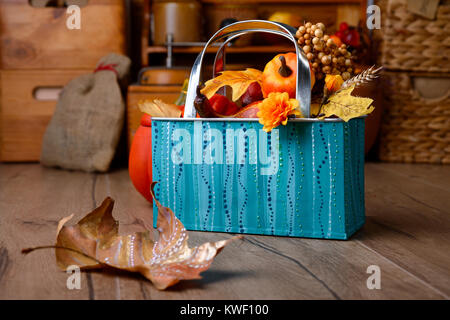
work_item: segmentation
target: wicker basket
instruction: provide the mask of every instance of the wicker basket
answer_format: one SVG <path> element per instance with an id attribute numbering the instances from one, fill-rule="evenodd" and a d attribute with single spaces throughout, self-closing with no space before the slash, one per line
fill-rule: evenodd
<path id="1" fill-rule="evenodd" d="M 384 76 L 385 108 L 381 132 L 379 156 L 382 161 L 395 162 L 435 163 L 450 164 L 450 75 L 438 78 L 434 75 L 420 75 L 412 73 L 402 72 L 391 73 L 387 72 Z M 426 83 L 426 89 L 419 86 Z M 439 85 L 432 85 L 433 81 Z M 434 87 L 436 91 L 430 93 Z"/>
<path id="2" fill-rule="evenodd" d="M 386 1 L 381 1 L 382 15 L 382 24 L 380 32 L 382 39 L 382 63 L 385 68 L 393 70 L 423 71 L 430 72 L 450 72 L 450 1 L 446 0 L 440 2 L 435 20 L 430 20 L 410 12 L 407 7 L 407 0 L 388 0 Z"/>

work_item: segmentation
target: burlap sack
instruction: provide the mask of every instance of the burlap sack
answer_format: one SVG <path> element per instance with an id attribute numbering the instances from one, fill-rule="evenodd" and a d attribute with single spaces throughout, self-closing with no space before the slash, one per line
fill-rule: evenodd
<path id="1" fill-rule="evenodd" d="M 122 79 L 128 74 L 131 62 L 129 58 L 118 54 L 110 54 L 100 59 L 96 73 L 83 75 L 70 81 L 63 89 L 57 103 L 56 109 L 44 135 L 41 156 L 41 163 L 46 166 L 55 166 L 67 169 L 81 170 L 90 172 L 95 171 L 103 172 L 107 171 L 114 156 L 124 122 L 124 103 L 118 81 Z"/>

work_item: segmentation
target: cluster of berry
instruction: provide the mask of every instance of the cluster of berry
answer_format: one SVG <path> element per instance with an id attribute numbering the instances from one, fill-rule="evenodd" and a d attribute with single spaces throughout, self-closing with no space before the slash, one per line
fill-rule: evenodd
<path id="1" fill-rule="evenodd" d="M 298 41 L 311 64 L 312 69 L 315 74 L 316 78 L 321 79 L 327 74 L 340 74 L 344 80 L 350 79 L 354 71 L 352 59 L 354 59 L 351 52 L 347 50 L 347 45 L 343 44 L 336 36 L 330 36 L 325 33 L 325 25 L 322 23 L 313 24 L 308 22 L 301 26 L 300 26 L 296 34 Z"/>

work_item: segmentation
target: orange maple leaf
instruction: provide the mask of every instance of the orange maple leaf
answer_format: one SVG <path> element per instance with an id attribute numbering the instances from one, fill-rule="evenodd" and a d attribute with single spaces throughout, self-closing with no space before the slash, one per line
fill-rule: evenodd
<path id="1" fill-rule="evenodd" d="M 209 100 L 222 86 L 230 86 L 232 89 L 232 100 L 235 101 L 239 99 L 246 91 L 249 85 L 254 82 L 258 82 L 261 87 L 262 72 L 256 69 L 248 68 L 243 71 L 224 71 L 218 76 L 206 82 L 204 87 L 201 91 Z"/>

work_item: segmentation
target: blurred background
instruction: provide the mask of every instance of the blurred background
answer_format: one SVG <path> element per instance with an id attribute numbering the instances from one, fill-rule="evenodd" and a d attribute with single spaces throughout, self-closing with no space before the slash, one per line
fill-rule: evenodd
<path id="1" fill-rule="evenodd" d="M 183 82 L 188 77 L 195 58 L 211 35 L 222 26 L 239 20 L 264 19 L 281 22 L 297 27 L 307 21 L 324 23 L 328 35 L 335 35 L 354 50 L 359 71 L 376 63 L 384 67 L 383 77 L 358 94 L 375 98 L 376 111 L 367 118 L 366 151 L 369 159 L 391 162 L 434 163 L 439 164 L 450 163 L 450 103 L 449 99 L 450 77 L 449 47 L 450 5 L 448 1 L 368 0 L 280 0 L 179 0 L 175 1 L 163 0 L 0 0 L 0 162 L 39 162 L 43 134 L 52 116 L 61 90 L 71 79 L 93 72 L 100 58 L 111 52 L 127 55 L 132 62 L 128 77 L 121 84 L 125 108 L 124 123 L 120 142 L 117 148 L 118 163 L 126 165 L 128 151 L 142 115 L 137 106 L 139 100 L 157 98 L 172 103 L 179 97 Z M 293 46 L 273 36 L 256 34 L 240 38 L 227 48 L 227 69 L 239 69 L 253 67 L 261 70 L 267 62 L 277 54 L 291 51 Z M 367 30 L 367 7 L 376 4 L 380 10 L 381 29 Z M 68 7 L 74 4 L 80 6 L 81 29 L 67 28 Z M 207 53 L 207 65 L 212 65 L 217 48 L 210 48 Z M 417 7 L 421 2 L 429 4 Z"/>

